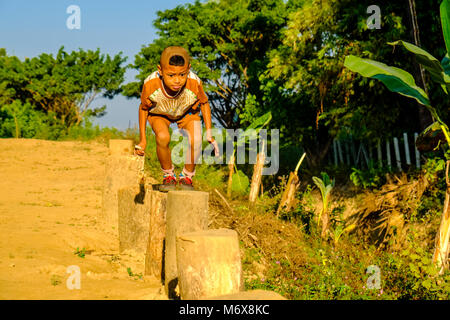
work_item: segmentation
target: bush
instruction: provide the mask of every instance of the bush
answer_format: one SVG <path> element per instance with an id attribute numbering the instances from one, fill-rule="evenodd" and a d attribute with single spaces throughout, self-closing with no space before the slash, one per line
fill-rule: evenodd
<path id="1" fill-rule="evenodd" d="M 30 103 L 23 104 L 18 100 L 16 100 L 10 104 L 0 107 L 0 137 L 7 138 L 36 138 L 54 140 L 58 139 L 63 133 L 65 129 L 63 125 L 53 118 L 52 114 L 47 114 L 44 112 L 35 110 Z"/>

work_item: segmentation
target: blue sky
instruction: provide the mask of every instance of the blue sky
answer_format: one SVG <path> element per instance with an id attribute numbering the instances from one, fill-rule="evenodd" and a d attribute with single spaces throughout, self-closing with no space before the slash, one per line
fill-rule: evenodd
<path id="1" fill-rule="evenodd" d="M 96 0 L 41 0 L 37 1 L 11 0 L 0 0 L 0 48 L 6 48 L 8 54 L 17 56 L 21 59 L 36 56 L 43 52 L 55 54 L 62 45 L 70 52 L 79 48 L 96 50 L 98 47 L 102 53 L 114 55 L 122 51 L 124 56 L 128 57 L 127 63 L 133 63 L 135 55 L 139 52 L 142 46 L 151 43 L 157 36 L 153 23 L 158 11 L 174 8 L 178 5 L 195 2 L 192 0 L 140 0 L 118 1 Z M 107 114 L 95 121 L 96 124 L 123 129 L 137 124 L 138 99 L 128 99 L 120 95 L 111 100 L 102 98 L 94 101 L 92 107 L 107 105 Z M 70 5 L 76 5 L 80 7 L 81 25 L 79 30 L 75 29 L 71 30 L 67 28 L 66 22 L 70 15 L 66 11 Z M 133 81 L 137 71 L 129 70 L 126 74 L 125 83 Z"/>

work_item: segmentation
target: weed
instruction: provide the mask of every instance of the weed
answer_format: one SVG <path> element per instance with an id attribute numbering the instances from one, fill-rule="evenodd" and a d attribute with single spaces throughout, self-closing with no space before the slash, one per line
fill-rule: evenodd
<path id="1" fill-rule="evenodd" d="M 81 250 L 77 247 L 74 253 L 76 255 L 81 258 L 85 258 L 86 250 L 83 246 L 83 248 Z"/>
<path id="2" fill-rule="evenodd" d="M 143 278 L 143 277 L 142 273 L 137 274 L 133 273 L 130 267 L 128 267 L 127 270 L 128 275 L 133 278 L 135 279 L 133 280 L 139 280 L 137 279 L 142 280 Z"/>
<path id="3" fill-rule="evenodd" d="M 55 286 L 56 286 L 62 283 L 62 279 L 61 276 L 53 274 L 54 275 L 52 275 L 50 280 L 52 285 Z"/>

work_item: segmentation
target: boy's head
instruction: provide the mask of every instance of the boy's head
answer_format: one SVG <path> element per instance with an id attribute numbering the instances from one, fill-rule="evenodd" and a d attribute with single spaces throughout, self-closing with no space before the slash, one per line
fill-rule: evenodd
<path id="1" fill-rule="evenodd" d="M 189 55 L 186 49 L 178 46 L 173 46 L 165 48 L 162 53 L 160 59 L 160 63 L 158 66 L 158 70 L 163 79 L 164 86 L 172 93 L 177 92 L 185 85 L 190 70 Z"/>

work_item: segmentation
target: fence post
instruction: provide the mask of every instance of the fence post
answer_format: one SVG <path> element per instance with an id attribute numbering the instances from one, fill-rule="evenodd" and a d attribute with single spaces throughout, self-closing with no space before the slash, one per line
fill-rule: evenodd
<path id="1" fill-rule="evenodd" d="M 344 141 L 345 157 L 346 159 L 346 163 L 349 167 L 351 163 L 350 162 L 350 154 L 349 145 L 348 141 Z"/>
<path id="2" fill-rule="evenodd" d="M 392 164 L 391 166 L 391 157 L 390 148 L 390 144 L 389 140 L 386 140 L 386 145 L 387 159 L 387 163 L 389 168 L 391 168 Z"/>
<path id="3" fill-rule="evenodd" d="M 369 168 L 369 160 L 366 149 L 365 150 L 365 146 L 361 141 L 360 149 L 361 147 L 361 152 L 364 157 L 364 158 L 366 161 L 367 168 Z"/>
<path id="4" fill-rule="evenodd" d="M 414 133 L 414 146 L 415 152 L 416 166 L 419 170 L 420 167 L 420 153 L 416 146 L 416 141 L 418 137 L 418 133 Z"/>
<path id="5" fill-rule="evenodd" d="M 396 162 L 397 166 L 400 171 L 402 171 L 400 155 L 399 149 L 398 140 L 395 136 L 393 139 L 394 143 L 394 147 Z"/>
<path id="6" fill-rule="evenodd" d="M 410 155 L 409 150 L 408 137 L 406 131 L 404 134 L 403 132 L 404 144 L 406 160 L 407 165 L 411 165 Z"/>
<path id="7" fill-rule="evenodd" d="M 381 141 L 382 140 L 378 139 L 377 144 L 377 153 L 379 166 L 381 169 L 382 165 L 382 154 L 381 145 Z"/>
<path id="8" fill-rule="evenodd" d="M 339 156 L 340 163 L 344 163 L 342 151 L 342 148 L 339 140 L 337 140 L 337 144 L 338 148 Z"/>

